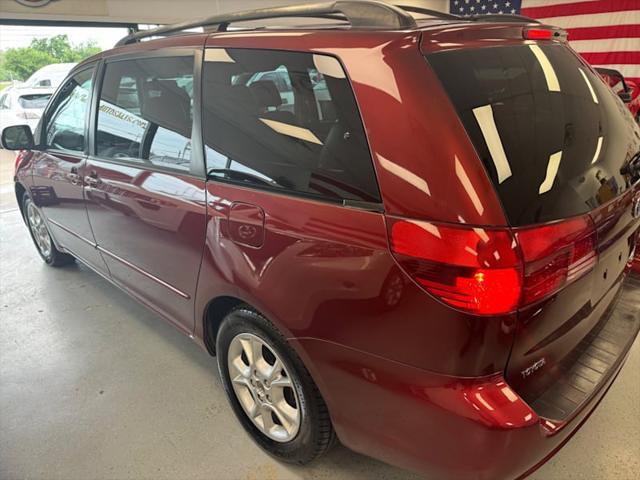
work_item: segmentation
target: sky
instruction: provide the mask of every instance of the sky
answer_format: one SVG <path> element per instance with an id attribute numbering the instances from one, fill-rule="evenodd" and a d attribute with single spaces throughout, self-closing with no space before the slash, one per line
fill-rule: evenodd
<path id="1" fill-rule="evenodd" d="M 46 38 L 61 34 L 67 34 L 72 44 L 77 44 L 91 40 L 95 40 L 102 49 L 108 49 L 113 47 L 118 40 L 127 34 L 126 28 L 71 27 L 15 26 L 0 25 L 0 50 L 5 50 L 8 48 L 27 47 L 33 38 Z"/>

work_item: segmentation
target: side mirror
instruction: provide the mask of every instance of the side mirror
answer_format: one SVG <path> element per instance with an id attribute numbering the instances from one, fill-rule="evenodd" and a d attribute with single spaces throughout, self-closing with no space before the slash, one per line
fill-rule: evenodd
<path id="1" fill-rule="evenodd" d="M 2 147 L 8 150 L 29 150 L 34 149 L 35 143 L 30 127 L 26 125 L 19 125 L 15 126 L 11 126 L 7 127 L 2 131 L 1 140 Z"/>
<path id="2" fill-rule="evenodd" d="M 632 99 L 632 93 L 629 91 L 620 91 L 618 94 L 618 95 L 624 103 L 630 103 Z"/>

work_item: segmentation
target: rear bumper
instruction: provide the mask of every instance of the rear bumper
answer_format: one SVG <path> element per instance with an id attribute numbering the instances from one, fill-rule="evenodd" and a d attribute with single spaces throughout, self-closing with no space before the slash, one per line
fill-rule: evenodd
<path id="1" fill-rule="evenodd" d="M 339 439 L 349 448 L 392 464 L 442 479 L 511 479 L 526 476 L 548 460 L 578 429 L 595 409 L 615 379 L 626 359 L 628 348 L 599 387 L 566 422 L 554 423 L 541 417 L 508 386 L 500 374 L 479 378 L 464 378 L 445 376 L 391 361 L 342 346 L 315 339 L 298 339 L 293 342 L 309 367 L 327 402 Z"/>

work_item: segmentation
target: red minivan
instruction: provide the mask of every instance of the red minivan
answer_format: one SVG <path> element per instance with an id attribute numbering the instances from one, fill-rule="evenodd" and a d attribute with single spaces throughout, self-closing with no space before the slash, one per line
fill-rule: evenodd
<path id="1" fill-rule="evenodd" d="M 640 283 L 628 274 L 640 225 L 640 130 L 621 100 L 567 44 L 564 32 L 519 16 L 466 18 L 372 1 L 339 1 L 231 14 L 129 35 L 115 48 L 79 64 L 54 95 L 34 136 L 23 126 L 3 130 L 3 146 L 21 151 L 16 161 L 15 193 L 37 248 L 47 265 L 61 266 L 77 259 L 158 313 L 215 356 L 231 406 L 243 426 L 261 447 L 281 460 L 305 464 L 326 451 L 338 439 L 351 449 L 436 478 L 498 479 L 526 476 L 557 451 L 591 414 L 619 372 L 640 327 Z M 265 22 L 295 16 L 303 26 L 265 27 Z M 183 31 L 204 26 L 204 34 Z"/>

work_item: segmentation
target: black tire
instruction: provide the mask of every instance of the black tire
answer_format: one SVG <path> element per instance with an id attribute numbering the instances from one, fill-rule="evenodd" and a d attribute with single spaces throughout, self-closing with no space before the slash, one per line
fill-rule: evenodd
<path id="1" fill-rule="evenodd" d="M 23 207 L 22 211 L 24 216 L 25 221 L 35 247 L 41 257 L 47 265 L 54 267 L 61 267 L 74 262 L 75 260 L 73 256 L 58 250 L 45 224 L 43 222 L 43 227 L 46 231 L 50 245 L 50 249 L 44 251 L 39 245 L 29 219 L 28 214 L 30 208 L 34 208 L 42 215 L 39 208 L 35 205 L 27 193 L 24 193 L 22 203 Z"/>
<path id="2" fill-rule="evenodd" d="M 248 307 L 237 307 L 225 317 L 220 327 L 216 341 L 216 350 L 218 367 L 228 399 L 235 414 L 244 428 L 261 448 L 271 455 L 284 462 L 303 465 L 310 462 L 327 452 L 335 444 L 336 438 L 327 407 L 317 387 L 299 357 L 276 328 L 265 317 Z M 255 425 L 245 412 L 237 397 L 232 385 L 228 365 L 228 353 L 231 342 L 238 334 L 249 334 L 257 336 L 275 352 L 282 362 L 294 386 L 301 415 L 299 430 L 293 439 L 284 443 L 272 440 Z"/>

